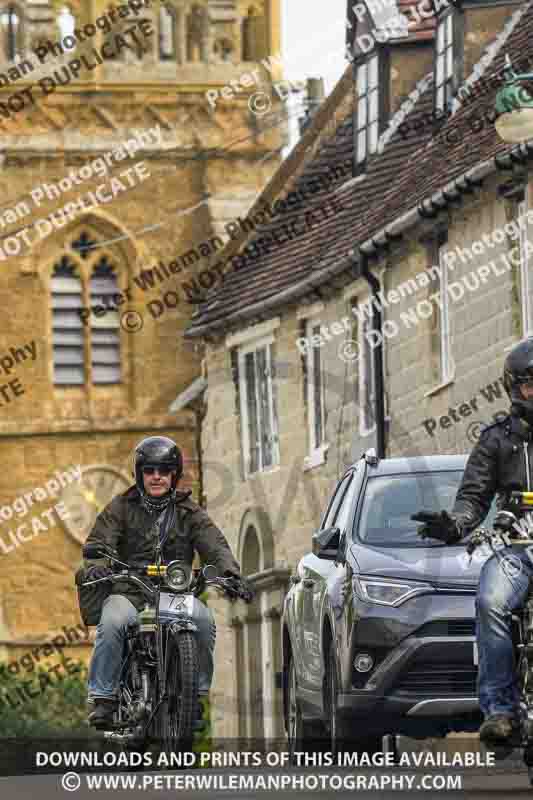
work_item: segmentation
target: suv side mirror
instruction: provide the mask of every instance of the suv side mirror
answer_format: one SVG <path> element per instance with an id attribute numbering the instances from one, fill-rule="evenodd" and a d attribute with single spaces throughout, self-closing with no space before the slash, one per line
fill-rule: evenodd
<path id="1" fill-rule="evenodd" d="M 319 558 L 335 561 L 337 556 L 340 538 L 340 529 L 337 527 L 331 527 L 315 533 L 312 538 L 312 553 Z"/>

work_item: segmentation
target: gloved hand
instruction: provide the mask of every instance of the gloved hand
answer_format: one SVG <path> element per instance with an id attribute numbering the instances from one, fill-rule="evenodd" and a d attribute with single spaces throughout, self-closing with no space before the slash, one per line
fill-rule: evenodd
<path id="1" fill-rule="evenodd" d="M 248 604 L 252 602 L 255 596 L 255 593 L 248 582 L 241 576 L 237 576 L 232 573 L 225 573 L 225 576 L 228 581 L 226 585 L 226 590 L 231 599 L 239 598 L 243 600 Z"/>
<path id="2" fill-rule="evenodd" d="M 416 532 L 422 539 L 429 538 L 437 539 L 449 545 L 459 542 L 462 537 L 461 527 L 458 523 L 457 518 L 445 511 L 439 512 L 421 511 L 411 516 L 412 520 L 426 523 Z"/>
<path id="3" fill-rule="evenodd" d="M 88 568 L 86 575 L 86 580 L 95 580 L 111 576 L 113 574 L 113 570 L 108 567 L 97 565 Z"/>

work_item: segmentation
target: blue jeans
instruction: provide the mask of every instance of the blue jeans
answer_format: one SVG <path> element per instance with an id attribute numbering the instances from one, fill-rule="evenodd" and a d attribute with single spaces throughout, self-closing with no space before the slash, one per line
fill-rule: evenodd
<path id="1" fill-rule="evenodd" d="M 88 700 L 94 700 L 98 698 L 118 699 L 118 686 L 122 661 L 124 641 L 127 625 L 137 619 L 137 609 L 124 595 L 110 595 L 104 602 L 101 618 L 97 627 L 95 643 L 88 673 Z M 198 625 L 199 659 L 199 695 L 206 695 L 211 685 L 214 667 L 214 650 L 216 635 L 216 626 L 211 610 L 198 601 L 202 613 L 194 615 L 194 622 Z"/>
<path id="2" fill-rule="evenodd" d="M 529 581 L 533 573 L 533 566 L 523 548 L 507 547 L 498 552 L 500 556 L 507 559 L 503 567 L 499 560 L 499 556 L 493 555 L 484 563 L 481 571 L 476 602 L 476 633 L 479 657 L 478 678 L 478 690 L 480 707 L 485 717 L 497 714 L 512 716 L 518 714 L 519 693 L 516 679 L 511 631 L 511 613 L 522 607 L 528 595 Z"/>

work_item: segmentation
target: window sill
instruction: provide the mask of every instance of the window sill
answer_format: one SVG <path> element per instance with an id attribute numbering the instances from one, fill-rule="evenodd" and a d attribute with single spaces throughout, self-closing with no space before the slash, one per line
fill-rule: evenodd
<path id="1" fill-rule="evenodd" d="M 329 444 L 327 443 L 316 449 L 308 456 L 304 458 L 302 470 L 307 471 L 322 465 L 326 463 L 326 454 L 329 448 Z"/>
<path id="2" fill-rule="evenodd" d="M 424 398 L 431 397 L 436 395 L 446 388 L 453 384 L 455 380 L 455 374 L 454 374 L 445 381 L 437 385 L 424 394 Z"/>

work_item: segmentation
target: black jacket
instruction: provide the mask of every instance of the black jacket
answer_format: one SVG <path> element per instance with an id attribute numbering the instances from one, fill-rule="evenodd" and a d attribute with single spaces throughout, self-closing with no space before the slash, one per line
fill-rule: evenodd
<path id="1" fill-rule="evenodd" d="M 498 508 L 505 508 L 511 491 L 533 491 L 533 460 L 532 429 L 525 421 L 514 415 L 510 415 L 486 428 L 472 451 L 467 463 L 462 482 L 457 494 L 453 511 L 466 523 L 465 534 L 481 523 L 487 514 L 494 496 L 498 494 Z"/>
<path id="2" fill-rule="evenodd" d="M 124 493 L 114 498 L 97 517 L 86 543 L 102 543 L 111 547 L 118 558 L 134 568 L 142 568 L 154 562 L 153 558 L 156 541 L 156 534 L 153 528 L 158 515 L 151 515 L 142 506 L 138 489 L 134 486 Z M 163 563 L 182 558 L 192 565 L 195 550 L 204 564 L 213 564 L 220 576 L 226 571 L 240 577 L 240 569 L 223 534 L 214 524 L 204 510 L 189 498 L 190 492 L 176 493 L 175 511 L 169 533 L 162 548 Z M 144 608 L 143 594 L 129 582 L 113 584 L 112 594 L 126 595 L 138 609 Z M 83 569 L 106 562 L 100 559 L 96 561 L 85 560 Z"/>

